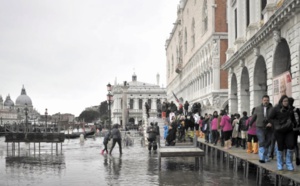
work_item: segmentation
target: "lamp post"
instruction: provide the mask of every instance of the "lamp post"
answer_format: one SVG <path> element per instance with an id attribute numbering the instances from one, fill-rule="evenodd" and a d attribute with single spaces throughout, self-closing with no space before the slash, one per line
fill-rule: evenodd
<path id="1" fill-rule="evenodd" d="M 45 110 L 45 121 L 46 133 L 47 131 L 47 115 L 48 117 L 47 107 Z"/>
<path id="2" fill-rule="evenodd" d="M 25 103 L 25 109 L 24 107 L 25 115 L 25 132 L 27 132 L 28 126 L 28 110 L 27 103 Z"/>
<path id="3" fill-rule="evenodd" d="M 107 96 L 108 106 L 108 110 L 109 114 L 108 112 L 109 116 L 109 131 L 111 128 L 111 103 L 113 99 L 113 96 L 111 92 L 112 88 L 111 84 L 109 82 L 107 85 L 107 89 L 108 93 Z"/>

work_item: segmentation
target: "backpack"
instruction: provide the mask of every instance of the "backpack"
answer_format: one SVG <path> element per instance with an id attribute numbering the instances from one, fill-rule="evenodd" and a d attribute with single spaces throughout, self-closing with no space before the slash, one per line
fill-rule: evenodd
<path id="1" fill-rule="evenodd" d="M 243 131 L 248 131 L 247 120 L 249 118 L 241 118 L 239 122 L 240 126 L 240 130 Z"/>

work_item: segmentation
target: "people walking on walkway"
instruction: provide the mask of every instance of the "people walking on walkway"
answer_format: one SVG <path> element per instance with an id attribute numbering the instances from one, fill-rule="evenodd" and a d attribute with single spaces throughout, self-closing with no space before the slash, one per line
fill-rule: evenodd
<path id="1" fill-rule="evenodd" d="M 110 129 L 106 134 L 103 140 L 104 149 L 101 151 L 101 154 L 104 154 L 105 150 L 108 155 L 108 150 L 107 145 L 110 140 L 110 136 L 111 134 Z"/>
<path id="2" fill-rule="evenodd" d="M 231 138 L 230 140 L 232 130 L 232 126 L 230 122 L 230 118 L 227 114 L 225 110 L 222 110 L 221 116 L 222 115 L 220 126 L 222 127 L 224 138 L 224 149 L 230 149 L 231 147 Z"/>
<path id="3" fill-rule="evenodd" d="M 217 143 L 219 139 L 218 124 L 218 113 L 219 112 L 215 111 L 213 113 L 213 117 L 212 115 L 213 118 L 211 122 L 211 126 L 212 138 L 212 143 L 215 145 L 217 145 Z"/>
<path id="4" fill-rule="evenodd" d="M 278 146 L 277 155 L 276 153 L 277 159 L 277 169 L 279 170 L 283 170 L 283 151 L 286 147 L 286 168 L 289 170 L 294 170 L 293 163 L 292 164 L 293 158 L 293 151 L 295 146 L 294 143 L 294 133 L 293 129 L 295 122 L 296 124 L 295 119 L 292 107 L 289 103 L 289 98 L 285 95 L 280 98 L 280 99 L 278 103 L 271 112 L 268 118 L 269 118 L 270 122 L 274 125 L 275 131 L 275 138 Z"/>
<path id="5" fill-rule="evenodd" d="M 240 124 L 240 130 L 241 142 L 241 146 L 244 148 L 242 149 L 246 149 L 246 137 L 248 129 L 247 123 L 246 123 L 248 119 L 247 113 L 245 110 L 243 113 L 242 119 L 241 117 L 239 124 Z"/>
<path id="6" fill-rule="evenodd" d="M 248 128 L 247 136 L 248 134 L 247 143 L 247 153 L 252 153 L 257 154 L 258 152 L 258 141 L 256 133 L 256 122 L 253 122 L 252 127 L 251 125 L 251 128 L 249 124 L 251 120 L 255 110 L 255 108 L 253 108 L 252 111 L 252 115 L 247 119 L 246 124 Z M 253 144 L 252 142 L 253 140 Z"/>
<path id="7" fill-rule="evenodd" d="M 160 148 L 160 130 L 158 124 L 158 122 L 155 122 L 154 125 L 156 129 L 156 140 Z"/>
<path id="8" fill-rule="evenodd" d="M 189 105 L 188 101 L 185 101 L 184 106 L 184 113 L 185 117 L 186 117 L 188 113 Z"/>
<path id="9" fill-rule="evenodd" d="M 240 122 L 239 124 L 240 120 L 240 114 L 235 114 L 235 118 L 232 123 L 233 130 L 232 131 L 232 143 L 235 144 L 235 145 L 237 149 L 240 145 Z"/>
<path id="10" fill-rule="evenodd" d="M 110 154 L 111 154 L 114 147 L 116 143 L 118 143 L 119 149 L 119 153 L 122 154 L 122 147 L 121 143 L 122 139 L 120 131 L 118 128 L 118 126 L 120 125 L 116 124 L 113 127 L 112 131 L 111 129 L 111 138 L 113 139 L 113 143 L 111 148 L 110 150 Z"/>
<path id="11" fill-rule="evenodd" d="M 292 97 L 289 97 L 289 103 L 291 107 L 291 109 L 293 109 L 295 120 L 296 123 L 295 124 L 293 129 L 294 133 L 294 141 L 295 149 L 294 147 L 295 154 L 296 164 L 297 166 L 300 165 L 300 157 L 298 143 L 298 137 L 300 134 L 300 125 L 299 121 L 300 117 L 300 109 L 293 106 L 294 100 Z"/>
<path id="12" fill-rule="evenodd" d="M 252 118 L 249 125 L 252 127 L 253 123 L 256 122 L 256 132 L 259 144 L 259 162 L 262 163 L 269 161 L 268 150 L 269 146 L 270 146 L 273 133 L 273 129 L 272 124 L 268 121 L 268 117 L 272 108 L 272 104 L 269 103 L 269 96 L 265 94 L 262 98 L 262 104 L 256 107 Z"/>

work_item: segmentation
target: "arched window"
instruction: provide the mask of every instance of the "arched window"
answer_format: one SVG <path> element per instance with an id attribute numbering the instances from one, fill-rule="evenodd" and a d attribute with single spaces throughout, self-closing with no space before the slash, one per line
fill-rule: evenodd
<path id="1" fill-rule="evenodd" d="M 186 54 L 187 51 L 187 31 L 185 27 L 184 40 L 184 48 Z"/>
<path id="2" fill-rule="evenodd" d="M 207 31 L 208 27 L 208 17 L 207 4 L 207 0 L 204 0 L 203 5 L 203 10 L 202 15 L 203 13 L 203 33 L 205 33 Z"/>
<path id="3" fill-rule="evenodd" d="M 193 49 L 195 46 L 195 22 L 194 18 L 192 19 L 191 32 L 192 46 Z"/>

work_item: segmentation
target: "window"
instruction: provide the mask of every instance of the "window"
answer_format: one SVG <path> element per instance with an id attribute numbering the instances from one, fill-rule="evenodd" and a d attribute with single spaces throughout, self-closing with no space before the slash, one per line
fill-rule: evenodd
<path id="1" fill-rule="evenodd" d="M 203 13 L 203 28 L 204 32 L 203 32 L 204 34 L 207 30 L 208 26 L 208 17 L 207 4 L 207 0 L 204 0 L 203 6 L 203 10 L 202 15 Z"/>
<path id="2" fill-rule="evenodd" d="M 263 10 L 265 9 L 267 2 L 267 0 L 261 0 L 261 19 L 265 18 L 263 16 Z"/>
<path id="3" fill-rule="evenodd" d="M 246 0 L 246 26 L 248 27 L 250 23 L 250 0 Z"/>
<path id="4" fill-rule="evenodd" d="M 129 102 L 130 109 L 133 109 L 134 101 L 133 99 L 130 99 Z"/>
<path id="5" fill-rule="evenodd" d="M 139 108 L 140 110 L 143 109 L 143 100 L 141 99 L 139 99 Z"/>
<path id="6" fill-rule="evenodd" d="M 195 46 L 195 21 L 193 17 L 192 22 L 191 31 L 192 37 L 191 35 L 192 43 L 192 48 L 196 47 Z"/>
<path id="7" fill-rule="evenodd" d="M 234 20 L 235 26 L 234 24 L 235 30 L 235 39 L 237 39 L 237 9 L 235 9 L 234 12 Z"/>

